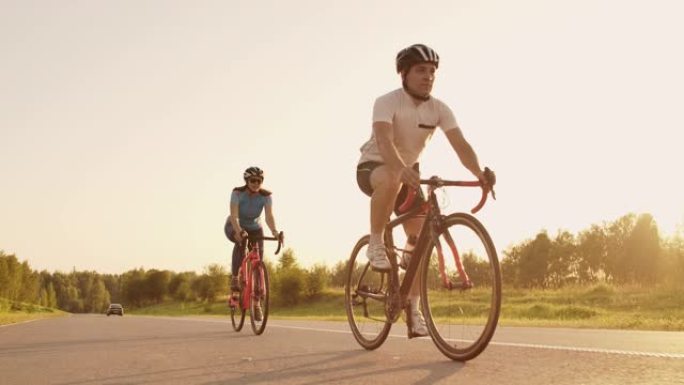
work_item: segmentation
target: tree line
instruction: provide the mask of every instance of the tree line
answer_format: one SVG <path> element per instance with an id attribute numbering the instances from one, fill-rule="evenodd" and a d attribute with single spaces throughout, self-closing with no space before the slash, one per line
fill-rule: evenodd
<path id="1" fill-rule="evenodd" d="M 630 213 L 614 221 L 593 225 L 577 234 L 573 234 L 567 231 L 559 231 L 552 237 L 545 231 L 540 232 L 532 239 L 526 240 L 505 250 L 502 262 L 503 283 L 519 287 L 558 288 L 570 284 L 587 284 L 602 282 L 619 285 L 628 284 L 650 285 L 661 284 L 681 284 L 684 280 L 684 238 L 680 230 L 673 236 L 664 238 L 660 236 L 656 222 L 650 214 L 637 215 Z"/>
<path id="2" fill-rule="evenodd" d="M 214 264 L 207 266 L 201 274 L 194 272 L 182 272 L 178 273 L 167 270 L 137 268 L 121 274 L 100 274 L 94 271 L 73 271 L 69 273 L 58 272 L 34 271 L 27 262 L 20 262 L 15 255 L 9 255 L 0 250 L 0 297 L 16 303 L 31 303 L 75 313 L 95 313 L 104 312 L 110 303 L 123 303 L 128 308 L 138 308 L 162 303 L 168 300 L 187 302 L 194 301 L 210 303 L 227 294 L 230 279 L 230 275 L 222 265 Z M 320 264 L 308 269 L 300 268 L 292 249 L 286 249 L 276 264 L 266 261 L 270 275 L 273 300 L 284 304 L 294 304 L 305 298 L 312 298 L 321 294 L 328 285 L 329 270 Z"/>
<path id="3" fill-rule="evenodd" d="M 555 288 L 570 284 L 588 284 L 600 282 L 615 284 L 681 284 L 684 280 L 684 238 L 681 233 L 668 238 L 660 237 L 656 223 L 650 214 L 628 214 L 614 221 L 593 225 L 577 234 L 562 230 L 553 236 L 542 230 L 533 238 L 508 247 L 501 256 L 502 274 L 505 285 L 520 287 Z M 121 274 L 100 274 L 94 271 L 53 272 L 34 271 L 27 262 L 20 262 L 15 255 L 8 255 L 0 250 L 0 297 L 13 302 L 30 303 L 76 313 L 92 313 L 103 312 L 111 302 L 119 302 L 130 308 L 149 306 L 171 300 L 184 302 L 195 301 L 210 303 L 227 294 L 230 275 L 222 265 L 214 264 L 208 266 L 200 273 L 137 268 Z M 347 260 L 340 261 L 331 267 L 319 264 L 307 269 L 300 266 L 292 249 L 286 249 L 276 262 L 266 261 L 271 278 L 272 300 L 276 303 L 288 305 L 320 296 L 328 287 L 344 287 L 347 270 Z M 478 266 L 466 267 L 473 273 Z"/>

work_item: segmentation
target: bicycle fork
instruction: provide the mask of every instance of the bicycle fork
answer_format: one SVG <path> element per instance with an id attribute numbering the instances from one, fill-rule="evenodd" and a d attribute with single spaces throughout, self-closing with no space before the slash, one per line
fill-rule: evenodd
<path id="1" fill-rule="evenodd" d="M 254 285 L 253 286 L 252 290 L 254 294 L 255 300 L 260 300 L 266 291 L 265 286 L 264 272 L 259 265 L 259 262 L 253 262 L 252 271 L 254 271 L 254 269 L 258 269 L 259 272 L 257 276 L 257 282 L 253 282 L 250 286 Z"/>
<path id="2" fill-rule="evenodd" d="M 472 288 L 473 284 L 466 272 L 462 263 L 458 250 L 450 233 L 446 230 L 443 234 L 446 242 L 454 258 L 454 261 L 461 280 L 461 284 L 455 287 L 451 280 L 449 278 L 446 272 L 444 254 L 439 235 L 435 234 L 433 237 L 438 256 L 439 274 L 444 287 L 450 290 L 457 288 L 461 290 L 466 290 Z"/>

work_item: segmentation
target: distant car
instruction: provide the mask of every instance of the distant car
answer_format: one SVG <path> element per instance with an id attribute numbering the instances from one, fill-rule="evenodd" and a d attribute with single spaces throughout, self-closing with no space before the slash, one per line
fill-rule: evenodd
<path id="1" fill-rule="evenodd" d="M 117 304 L 113 303 L 114 304 L 110 304 L 108 309 L 106 313 L 107 316 L 110 316 L 112 314 L 117 314 L 121 316 L 125 315 L 124 314 L 123 306 L 121 304 Z"/>

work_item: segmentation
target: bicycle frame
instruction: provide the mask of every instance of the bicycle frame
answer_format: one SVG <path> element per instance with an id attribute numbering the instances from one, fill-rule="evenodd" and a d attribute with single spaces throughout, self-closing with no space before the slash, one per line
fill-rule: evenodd
<path id="1" fill-rule="evenodd" d="M 482 186 L 482 198 L 472 213 L 482 208 L 490 191 L 495 199 L 493 187 L 497 181 L 492 171 L 485 167 L 483 178 L 486 182 L 445 181 L 435 177 L 419 182 L 428 186 L 427 200 L 414 208 L 409 200 L 400 206 L 399 216 L 385 224 L 384 242 L 391 267 L 386 271 L 376 269 L 361 255 L 370 246 L 370 235 L 363 235 L 355 245 L 349 259 L 345 288 L 345 308 L 353 336 L 364 349 L 373 350 L 381 346 L 388 337 L 393 323 L 397 322 L 402 312 L 407 311 L 407 327 L 408 339 L 422 334 L 414 331 L 413 305 L 419 305 L 430 337 L 441 352 L 452 360 L 465 361 L 475 358 L 487 347 L 496 329 L 501 307 L 501 277 L 496 248 L 482 223 L 471 215 L 461 212 L 442 214 L 435 193 L 436 189 L 445 186 Z M 408 228 L 417 238 L 404 272 L 399 271 L 399 253 L 408 251 L 395 247 L 392 231 L 398 226 L 415 219 Z M 477 248 L 462 255 L 458 253 L 455 240 Z M 420 304 L 409 303 L 409 297 L 419 293 Z M 471 309 L 470 302 L 475 301 L 483 305 Z M 422 222 L 421 229 L 416 228 L 417 222 Z M 468 269 L 472 269 L 470 278 L 464 264 Z"/>
<path id="2" fill-rule="evenodd" d="M 278 247 L 274 254 L 278 254 L 282 245 L 283 233 L 281 232 L 278 237 L 271 237 L 249 238 L 247 242 L 245 242 L 245 247 L 248 251 L 242 262 L 238 272 L 238 276 L 244 283 L 239 300 L 235 298 L 231 295 L 230 300 L 230 306 L 239 306 L 244 310 L 249 309 L 251 302 L 251 297 L 254 290 L 252 280 L 248 278 L 251 276 L 251 271 L 258 265 L 261 260 L 259 252 L 259 240 L 271 240 L 278 241 Z M 264 283 L 263 272 L 262 270 L 260 279 L 260 283 Z"/>
<path id="3" fill-rule="evenodd" d="M 254 243 L 253 246 L 244 258 L 239 271 L 238 276 L 242 279 L 244 283 L 242 291 L 240 304 L 241 308 L 245 310 L 249 308 L 253 289 L 253 283 L 251 279 L 249 279 L 252 270 L 254 269 L 261 259 L 259 255 L 259 250 L 258 243 Z M 262 276 L 260 282 L 264 281 Z"/>
<path id="4" fill-rule="evenodd" d="M 396 322 L 402 309 L 406 306 L 409 293 L 414 280 L 423 260 L 426 256 L 429 243 L 433 241 L 438 252 L 439 272 L 442 283 L 446 289 L 454 289 L 445 271 L 444 264 L 444 258 L 439 240 L 437 238 L 442 226 L 443 216 L 440 211 L 435 192 L 437 188 L 448 186 L 481 187 L 481 182 L 445 181 L 435 177 L 425 180 L 420 180 L 420 184 L 428 185 L 428 198 L 422 205 L 400 215 L 388 223 L 385 228 L 385 244 L 393 256 L 389 259 L 391 266 L 389 277 L 389 287 L 390 303 L 388 307 L 388 318 Z M 403 281 L 399 284 L 399 269 L 397 263 L 397 256 L 392 233 L 393 229 L 409 220 L 424 217 L 423 224 L 419 233 L 415 247 L 412 253 L 414 257 L 410 261 L 406 269 Z M 465 290 L 471 288 L 472 284 L 464 268 L 455 243 L 451 236 L 447 236 L 447 242 L 453 253 L 455 261 L 462 283 L 458 289 Z M 476 207 L 471 210 L 472 214 L 479 211 L 486 201 L 488 192 L 493 190 L 483 189 L 481 200 Z M 414 190 L 407 198 L 402 207 L 410 207 L 410 200 L 415 199 L 416 192 Z"/>

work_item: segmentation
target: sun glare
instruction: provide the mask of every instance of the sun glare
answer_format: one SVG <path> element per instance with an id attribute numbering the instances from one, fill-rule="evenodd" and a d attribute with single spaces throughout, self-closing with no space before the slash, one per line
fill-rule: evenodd
<path id="1" fill-rule="evenodd" d="M 650 211 L 658 226 L 659 234 L 663 237 L 673 236 L 675 234 L 684 232 L 684 208 L 680 207 L 676 210 L 671 206 L 667 207 L 663 207 L 659 209 Z"/>

